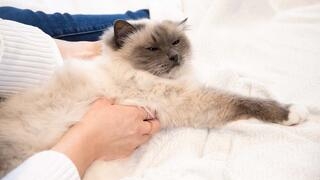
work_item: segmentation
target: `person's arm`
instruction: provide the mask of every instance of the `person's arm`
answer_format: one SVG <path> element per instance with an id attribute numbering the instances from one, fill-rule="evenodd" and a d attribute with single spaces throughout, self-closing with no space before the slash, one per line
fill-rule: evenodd
<path id="1" fill-rule="evenodd" d="M 49 79 L 57 68 L 63 65 L 63 59 L 89 59 L 101 54 L 101 48 L 102 44 L 100 41 L 94 42 L 87 42 L 83 41 L 79 42 L 71 42 L 60 40 L 55 40 L 43 32 L 38 28 L 12 21 L 0 19 L 0 97 L 6 97 L 13 94 L 21 92 L 28 88 L 32 88 L 41 84 Z"/>
<path id="2" fill-rule="evenodd" d="M 159 130 L 160 126 L 159 121 L 155 119 L 150 119 L 151 115 L 146 111 L 141 108 L 130 106 L 112 105 L 111 102 L 105 99 L 98 99 L 91 107 L 78 124 L 72 127 L 50 151 L 41 152 L 31 157 L 17 168 L 7 175 L 3 180 L 38 179 L 54 180 L 57 179 L 62 180 L 66 179 L 71 180 L 77 180 L 83 175 L 86 169 L 90 166 L 92 162 L 98 159 L 110 160 L 123 158 L 129 155 L 139 146 L 149 140 L 151 136 Z"/>
<path id="3" fill-rule="evenodd" d="M 43 151 L 33 155 L 25 161 L 19 166 L 1 179 L 4 180 L 79 180 L 81 179 L 76 166 L 73 163 L 67 156 L 62 153 L 55 151 L 50 150 L 46 151 Z"/>
<path id="4" fill-rule="evenodd" d="M 45 82 L 51 77 L 57 67 L 61 66 L 63 62 L 62 58 L 55 42 L 51 37 L 44 33 L 39 29 L 35 27 L 7 20 L 0 19 L 0 97 L 4 97 L 16 93 L 21 92 L 28 88 L 36 86 Z"/>

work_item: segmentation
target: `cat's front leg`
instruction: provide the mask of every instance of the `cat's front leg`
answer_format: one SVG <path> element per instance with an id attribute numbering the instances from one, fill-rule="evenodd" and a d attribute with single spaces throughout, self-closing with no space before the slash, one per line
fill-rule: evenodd
<path id="1" fill-rule="evenodd" d="M 305 108 L 292 105 L 285 105 L 273 100 L 269 100 L 258 98 L 247 97 L 211 88 L 197 88 L 192 90 L 185 88 L 171 88 L 173 92 L 167 93 L 166 100 L 168 101 L 161 100 L 166 103 L 161 103 L 158 110 L 159 111 L 160 121 L 166 126 L 187 126 L 205 128 L 212 128 L 231 121 L 248 118 L 256 118 L 268 122 L 290 125 L 297 124 L 307 119 L 308 112 Z"/>
<path id="2" fill-rule="evenodd" d="M 277 123 L 285 125 L 292 125 L 297 124 L 306 120 L 308 115 L 306 108 L 295 105 L 286 105 L 278 102 L 274 100 L 257 98 L 247 97 L 222 91 L 218 91 L 213 89 L 213 92 L 209 92 L 208 94 L 212 102 L 213 100 L 212 106 L 214 107 L 213 111 L 215 111 L 217 115 L 217 120 L 221 122 L 225 122 L 239 119 L 250 118 L 256 118 L 268 122 Z"/>
<path id="3" fill-rule="evenodd" d="M 248 118 L 256 118 L 264 121 L 289 125 L 296 124 L 305 120 L 308 113 L 305 109 L 282 104 L 273 100 L 268 100 L 259 98 L 247 97 L 228 92 L 206 87 L 200 87 L 196 84 L 196 85 L 180 83 L 172 81 L 166 81 L 154 79 L 148 85 L 136 83 L 137 88 L 131 88 L 124 92 L 126 94 L 130 94 L 130 96 L 127 95 L 121 96 L 123 98 L 118 98 L 120 104 L 144 106 L 156 110 L 157 116 L 161 123 L 161 127 L 184 127 L 207 128 L 212 128 L 231 121 Z"/>
<path id="4" fill-rule="evenodd" d="M 264 121 L 286 125 L 294 125 L 304 121 L 307 119 L 308 113 L 307 109 L 301 106 L 293 105 L 285 105 L 273 100 L 269 100 L 257 98 L 237 97 L 235 101 L 235 119 L 242 118 L 249 118 L 253 117 Z"/>

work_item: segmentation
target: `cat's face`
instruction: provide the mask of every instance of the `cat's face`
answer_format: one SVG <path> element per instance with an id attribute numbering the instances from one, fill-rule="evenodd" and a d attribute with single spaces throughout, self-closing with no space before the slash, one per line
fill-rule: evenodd
<path id="1" fill-rule="evenodd" d="M 179 69 L 185 62 L 187 60 L 190 53 L 190 44 L 184 32 L 185 27 L 184 22 L 186 21 L 180 22 L 165 21 L 158 23 L 149 23 L 131 24 L 125 21 L 119 20 L 115 22 L 114 29 L 114 36 L 111 41 L 114 50 L 116 51 L 135 68 L 140 70 L 144 70 L 158 76 L 166 76 L 173 71 Z"/>

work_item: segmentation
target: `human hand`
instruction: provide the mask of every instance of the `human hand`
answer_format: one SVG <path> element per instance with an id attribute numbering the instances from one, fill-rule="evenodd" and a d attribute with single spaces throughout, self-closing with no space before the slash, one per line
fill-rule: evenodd
<path id="1" fill-rule="evenodd" d="M 156 119 L 150 119 L 146 121 L 149 117 L 156 117 L 153 115 L 148 115 L 148 112 L 141 108 L 131 106 L 113 105 L 112 102 L 105 99 L 99 99 L 94 102 L 87 113 L 83 117 L 80 122 L 73 126 L 52 149 L 56 151 L 61 152 L 68 156 L 74 163 L 77 167 L 81 176 L 94 160 L 100 159 L 109 160 L 121 158 L 128 156 L 138 147 L 150 139 L 152 135 L 160 129 L 160 122 Z"/>
<path id="2" fill-rule="evenodd" d="M 87 41 L 80 41 L 74 42 L 55 39 L 55 41 L 62 57 L 64 60 L 69 59 L 92 59 L 97 56 L 102 54 L 102 42 L 100 41 L 91 42 Z"/>

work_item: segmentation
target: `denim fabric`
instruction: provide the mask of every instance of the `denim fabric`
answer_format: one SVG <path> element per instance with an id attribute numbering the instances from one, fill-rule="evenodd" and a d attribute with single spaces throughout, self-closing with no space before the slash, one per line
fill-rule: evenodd
<path id="1" fill-rule="evenodd" d="M 149 18 L 149 11 L 144 9 L 134 12 L 128 11 L 124 14 L 102 15 L 81 15 L 83 14 L 71 15 L 67 13 L 60 14 L 62 13 L 47 14 L 41 11 L 36 12 L 26 9 L 19 9 L 12 7 L 0 7 L 0 18 L 5 19 L 11 20 L 30 25 L 38 27 L 43 31 L 48 34 L 53 38 L 65 40 L 70 41 L 95 41 L 99 39 L 104 30 L 113 25 L 113 22 L 118 19 L 123 19 L 125 20 L 132 19 Z"/>

